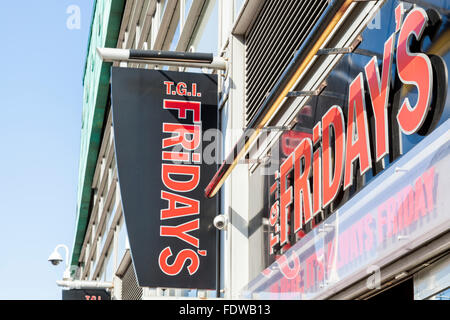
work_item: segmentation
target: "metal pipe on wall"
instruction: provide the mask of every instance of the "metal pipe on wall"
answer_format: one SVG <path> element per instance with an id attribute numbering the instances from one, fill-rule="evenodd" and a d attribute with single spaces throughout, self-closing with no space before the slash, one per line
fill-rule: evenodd
<path id="1" fill-rule="evenodd" d="M 186 52 L 164 51 L 142 50 L 119 49 L 113 48 L 97 48 L 97 51 L 102 60 L 106 62 L 115 62 L 113 61 L 140 63 L 145 64 L 183 67 L 198 68 L 205 68 L 221 70 L 227 70 L 227 61 L 221 57 L 214 57 L 213 54 L 208 53 Z"/>

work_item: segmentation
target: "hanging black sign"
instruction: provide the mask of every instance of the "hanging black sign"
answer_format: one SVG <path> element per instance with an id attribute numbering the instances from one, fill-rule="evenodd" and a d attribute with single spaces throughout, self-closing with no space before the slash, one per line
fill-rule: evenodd
<path id="1" fill-rule="evenodd" d="M 215 173 L 216 167 L 213 161 L 205 161 L 205 148 L 214 149 L 210 142 L 203 141 L 202 137 L 207 130 L 217 130 L 217 79 L 216 75 L 122 68 L 112 68 L 112 100 L 114 133 L 118 174 L 123 208 L 133 261 L 139 285 L 149 287 L 215 289 L 216 231 L 212 222 L 216 214 L 216 200 L 203 197 L 204 188 Z"/>
<path id="2" fill-rule="evenodd" d="M 94 301 L 107 300 L 111 300 L 111 296 L 110 293 L 105 290 L 101 289 L 72 289 L 70 290 L 62 290 L 62 300 L 83 300 Z"/>

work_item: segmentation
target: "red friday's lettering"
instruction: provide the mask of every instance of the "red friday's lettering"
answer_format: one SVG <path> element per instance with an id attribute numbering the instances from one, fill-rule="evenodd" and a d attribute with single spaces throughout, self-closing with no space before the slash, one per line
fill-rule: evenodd
<path id="1" fill-rule="evenodd" d="M 323 208 L 329 205 L 336 197 L 339 191 L 343 175 L 344 165 L 345 141 L 344 120 L 342 109 L 338 106 L 332 106 L 322 118 L 322 175 L 323 179 L 322 186 Z M 331 146 L 331 127 L 333 128 L 334 144 L 335 148 L 334 152 L 335 156 L 333 161 Z"/>
<path id="2" fill-rule="evenodd" d="M 174 192 L 190 192 L 196 189 L 200 182 L 200 166 L 175 164 L 172 162 L 181 161 L 188 161 L 192 153 L 192 161 L 197 163 L 201 161 L 199 153 L 183 152 L 187 151 L 193 151 L 200 148 L 202 132 L 201 124 L 193 125 L 174 123 L 163 123 L 163 133 L 172 134 L 169 138 L 162 139 L 162 149 L 170 149 L 162 151 L 162 160 L 173 163 L 162 163 L 161 178 L 165 187 Z M 158 261 L 160 269 L 169 276 L 174 276 L 180 273 L 185 266 L 191 276 L 199 270 L 200 256 L 207 256 L 207 250 L 198 250 L 198 254 L 190 249 L 181 250 L 176 256 L 172 264 L 167 261 L 172 255 L 171 247 L 166 247 L 160 254 Z M 168 206 L 161 210 L 161 220 L 172 219 L 200 214 L 200 201 L 188 197 L 161 190 L 161 199 L 168 201 Z M 200 240 L 190 233 L 200 230 L 200 220 L 196 219 L 176 226 L 160 226 L 160 237 L 173 237 L 199 249 Z M 188 113 L 192 113 L 192 122 L 201 123 L 201 102 L 164 100 L 163 109 L 177 111 L 178 119 L 188 119 Z M 175 88 L 175 83 L 167 81 L 165 83 L 167 95 L 191 95 L 187 91 L 187 85 L 182 82 L 178 83 Z M 178 146 L 183 150 L 177 150 Z"/>
<path id="3" fill-rule="evenodd" d="M 388 102 L 391 80 L 394 51 L 394 45 L 395 33 L 385 42 L 384 49 L 382 75 L 381 79 L 379 74 L 377 58 L 373 57 L 365 67 L 365 74 L 368 82 L 371 101 L 374 114 L 375 122 L 376 161 L 380 161 L 385 156 L 389 153 L 388 120 Z"/>
<path id="4" fill-rule="evenodd" d="M 176 226 L 161 226 L 160 231 L 160 236 L 165 237 L 175 237 L 197 248 L 199 247 L 199 239 L 187 233 L 189 232 L 198 230 L 200 226 L 199 219 L 196 219 L 180 225 Z"/>
<path id="5" fill-rule="evenodd" d="M 319 145 L 317 149 L 313 154 L 313 196 L 312 194 L 313 200 L 313 216 L 315 216 L 321 212 L 322 206 L 322 149 L 319 144 L 322 139 L 322 131 L 321 122 L 318 122 L 313 129 L 313 146 Z"/>
<path id="6" fill-rule="evenodd" d="M 188 151 L 196 150 L 200 146 L 201 140 L 201 127 L 197 125 L 188 125 L 169 123 L 163 123 L 163 132 L 172 134 L 172 136 L 168 138 L 163 139 L 162 148 L 164 149 L 175 146 L 179 145 L 183 148 Z"/>
<path id="7" fill-rule="evenodd" d="M 349 92 L 348 114 L 347 137 L 345 163 L 344 190 L 350 187 L 353 183 L 353 164 L 356 159 L 359 159 L 360 167 L 360 174 L 362 175 L 372 167 L 369 139 L 369 130 L 366 111 L 364 95 L 364 86 L 362 73 L 360 73 L 350 85 Z"/>
<path id="8" fill-rule="evenodd" d="M 186 197 L 165 191 L 161 191 L 161 199 L 168 201 L 168 208 L 161 210 L 161 220 L 171 219 L 175 218 L 188 216 L 193 215 L 199 215 L 199 201 L 197 200 Z"/>
<path id="9" fill-rule="evenodd" d="M 189 192 L 193 190 L 198 186 L 200 179 L 200 166 L 182 165 L 162 164 L 162 180 L 165 186 L 169 189 L 176 192 Z M 177 180 L 172 177 L 172 175 L 180 175 L 190 177 L 190 180 Z"/>
<path id="10" fill-rule="evenodd" d="M 321 148 L 320 148 L 314 152 L 313 157 L 313 196 L 312 194 L 313 200 L 313 216 L 317 215 L 321 212 L 322 206 L 322 163 Z"/>
<path id="11" fill-rule="evenodd" d="M 164 103 L 163 108 L 166 109 L 178 110 L 178 118 L 181 119 L 186 119 L 187 117 L 187 111 L 192 111 L 193 113 L 193 123 L 197 123 L 201 121 L 201 103 L 199 102 L 184 101 L 174 100 L 164 100 Z"/>
<path id="12" fill-rule="evenodd" d="M 289 207 L 293 200 L 293 193 L 292 186 L 287 187 L 288 183 L 288 179 L 287 178 L 288 172 L 292 170 L 293 166 L 293 153 L 284 161 L 280 168 L 280 204 L 280 245 L 282 246 L 288 242 L 288 223 Z"/>
<path id="13" fill-rule="evenodd" d="M 192 275 L 196 273 L 199 267 L 200 263 L 199 258 L 195 251 L 188 249 L 183 250 L 178 253 L 173 264 L 169 264 L 167 260 L 173 255 L 170 247 L 167 247 L 160 253 L 158 261 L 160 269 L 166 274 L 170 276 L 175 276 L 179 274 L 184 266 L 189 259 L 190 263 L 187 267 L 189 274 Z"/>
<path id="14" fill-rule="evenodd" d="M 167 161 L 171 161 L 175 162 L 177 161 L 184 162 L 189 161 L 189 153 L 181 152 L 168 152 L 164 151 L 162 154 L 162 160 Z"/>
<path id="15" fill-rule="evenodd" d="M 346 143 L 343 148 L 345 157 L 344 183 L 344 190 L 348 189 L 353 183 L 354 175 L 354 162 L 358 159 L 360 168 L 359 174 L 364 175 L 372 166 L 372 160 L 371 153 L 374 152 L 374 161 L 380 161 L 389 154 L 388 102 L 389 98 L 394 54 L 396 33 L 393 33 L 385 43 L 382 65 L 379 69 L 377 58 L 373 57 L 365 67 L 364 71 L 367 81 L 374 118 L 375 143 L 372 150 L 368 139 L 370 131 L 365 110 L 365 97 L 363 77 L 361 73 L 350 85 L 348 123 L 344 133 Z M 432 70 L 430 59 L 423 53 L 416 54 L 410 52 L 410 41 L 414 35 L 418 43 L 421 39 L 423 32 L 428 23 L 428 12 L 419 8 L 413 8 L 407 16 L 403 18 L 404 8 L 401 3 L 395 10 L 396 32 L 400 33 L 397 45 L 396 69 L 402 82 L 416 87 L 419 95 L 416 106 L 408 108 L 409 99 L 405 98 L 396 117 L 400 127 L 404 133 L 411 134 L 404 129 L 415 121 L 419 124 L 413 133 L 418 131 L 427 117 L 427 113 L 432 107 L 422 108 L 425 112 L 420 113 L 418 107 L 420 101 L 426 101 L 422 93 L 432 96 L 433 85 L 422 85 L 426 80 L 416 81 L 421 75 L 428 73 L 427 79 L 432 80 Z M 380 215 L 385 215 L 387 226 L 381 228 L 381 241 L 398 233 L 401 229 L 406 227 L 433 209 L 433 192 L 429 184 L 420 184 L 417 180 L 414 189 L 410 188 L 402 200 L 395 199 L 390 203 L 391 207 Z M 335 171 L 332 166 L 336 163 L 333 155 L 340 156 L 329 147 L 335 145 L 334 141 L 329 142 L 328 148 L 323 147 L 326 139 L 321 137 L 318 131 L 322 132 L 321 126 L 326 127 L 321 121 L 313 128 L 313 161 L 312 210 L 314 215 L 331 203 L 339 192 L 341 180 L 337 183 L 336 192 L 323 193 L 317 192 L 328 189 L 323 185 L 333 186 Z M 294 208 L 300 208 L 297 199 L 301 200 L 294 187 Z M 412 65 L 423 57 L 419 70 L 414 73 Z M 401 125 L 401 116 L 403 111 L 405 127 Z M 415 206 L 414 199 L 420 200 L 419 206 Z M 401 77 L 411 75 L 411 79 Z M 317 172 L 323 173 L 322 178 Z M 290 220 L 287 214 L 287 220 L 287 224 Z M 359 85 L 356 80 L 361 80 Z M 288 230 L 287 225 L 283 230 Z M 333 133 L 329 134 L 333 139 Z M 324 177 L 328 172 L 328 178 Z M 408 71 L 406 67 L 412 69 Z M 328 159 L 324 158 L 329 155 Z"/>
<path id="16" fill-rule="evenodd" d="M 294 152 L 294 219 L 294 233 L 296 233 L 303 228 L 303 218 L 306 224 L 312 219 L 311 187 L 310 186 L 309 178 L 311 174 L 312 147 L 312 143 L 310 139 L 303 139 L 301 143 L 297 147 Z"/>
<path id="17" fill-rule="evenodd" d="M 424 9 L 420 8 L 414 8 L 406 17 L 400 30 L 397 48 L 397 69 L 400 80 L 405 84 L 413 85 L 417 88 L 418 96 L 416 104 L 412 107 L 408 97 L 405 97 L 403 102 L 397 115 L 397 119 L 399 126 L 404 133 L 410 135 L 416 133 L 421 127 L 424 122 L 430 108 L 433 85 L 433 73 L 431 61 L 427 55 L 423 53 L 414 53 L 410 52 L 409 43 L 410 38 L 414 36 L 416 40 L 420 40 L 428 22 L 428 16 Z"/>

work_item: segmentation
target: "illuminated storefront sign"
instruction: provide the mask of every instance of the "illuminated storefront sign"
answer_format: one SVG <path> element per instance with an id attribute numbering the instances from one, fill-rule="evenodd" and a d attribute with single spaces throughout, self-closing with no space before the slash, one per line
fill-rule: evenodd
<path id="1" fill-rule="evenodd" d="M 384 169 L 386 158 L 396 159 L 390 150 L 394 146 L 402 152 L 401 134 L 408 135 L 418 134 L 425 135 L 434 129 L 441 117 L 444 108 L 447 91 L 447 77 L 442 75 L 442 70 L 446 70 L 446 65 L 443 59 L 438 56 L 417 52 L 426 35 L 433 38 L 441 21 L 438 11 L 413 8 L 403 17 L 403 4 L 395 8 L 396 28 L 385 42 L 382 59 L 381 74 L 378 68 L 378 59 L 374 55 L 349 85 L 346 113 L 340 105 L 332 105 L 313 128 L 311 138 L 303 136 L 295 148 L 290 145 L 291 152 L 281 165 L 276 175 L 276 181 L 271 190 L 276 200 L 271 204 L 269 222 L 274 231 L 269 234 L 270 254 L 287 249 L 295 240 L 290 240 L 290 233 L 300 238 L 304 235 L 305 225 L 309 223 L 325 209 L 329 208 L 339 195 L 354 186 L 355 180 L 367 173 L 376 163 Z M 417 92 L 417 97 L 414 102 L 407 96 L 401 99 L 395 98 L 391 92 L 392 78 L 397 79 L 401 86 L 414 87 Z M 286 149 L 284 140 L 293 131 L 282 136 L 282 150 Z M 373 130 L 369 127 L 368 108 L 370 108 Z M 393 119 L 394 123 L 389 126 L 389 119 Z"/>
<path id="2" fill-rule="evenodd" d="M 122 203 L 136 275 L 140 286 L 151 287 L 214 289 L 216 285 L 215 265 L 216 257 L 216 230 L 212 225 L 216 212 L 216 199 L 204 199 L 202 190 L 215 171 L 215 166 L 204 163 L 202 158 L 204 146 L 201 141 L 206 130 L 217 128 L 217 81 L 215 75 L 118 68 L 112 68 L 112 99 L 114 132 L 117 164 Z"/>
<path id="3" fill-rule="evenodd" d="M 265 178 L 267 223 L 265 244 L 267 268 L 242 291 L 243 297 L 278 299 L 319 299 L 328 297 L 361 279 L 444 232 L 450 228 L 448 193 L 450 109 L 448 101 L 448 71 L 450 43 L 448 8 L 431 1 L 425 1 L 421 7 L 394 0 L 389 0 L 379 9 L 382 23 L 379 29 L 369 27 L 361 34 L 363 41 L 353 53 L 344 55 L 326 79 L 327 87 L 318 96 L 310 98 L 304 107 L 310 109 L 309 125 L 294 126 L 293 132 L 284 132 L 272 150 L 280 150 L 278 158 L 272 156 L 271 168 L 276 164 L 277 170 Z M 291 135 L 303 137 L 288 144 Z"/>
<path id="4" fill-rule="evenodd" d="M 361 278 L 367 277 L 387 263 L 400 257 L 419 245 L 448 230 L 450 226 L 450 218 L 448 211 L 450 200 L 448 193 L 450 186 L 448 175 L 450 168 L 450 120 L 447 121 L 392 166 L 380 174 L 383 184 L 370 184 L 340 208 L 321 224 L 303 237 L 266 269 L 243 290 L 243 296 L 247 298 L 264 299 L 319 299 L 325 295 L 339 290 Z"/>

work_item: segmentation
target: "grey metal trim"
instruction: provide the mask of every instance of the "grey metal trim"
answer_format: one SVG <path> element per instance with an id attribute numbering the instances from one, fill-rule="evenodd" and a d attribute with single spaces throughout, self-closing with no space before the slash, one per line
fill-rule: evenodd
<path id="1" fill-rule="evenodd" d="M 318 50 L 317 55 L 322 55 L 341 54 L 345 54 L 352 53 L 362 41 L 362 37 L 360 34 L 355 40 L 349 47 L 341 48 L 325 48 Z"/>
<path id="2" fill-rule="evenodd" d="M 324 81 L 319 87 L 318 89 L 311 91 L 292 91 L 287 94 L 287 97 L 294 97 L 311 96 L 316 96 L 320 95 L 327 85 L 326 81 L 325 83 Z"/>

